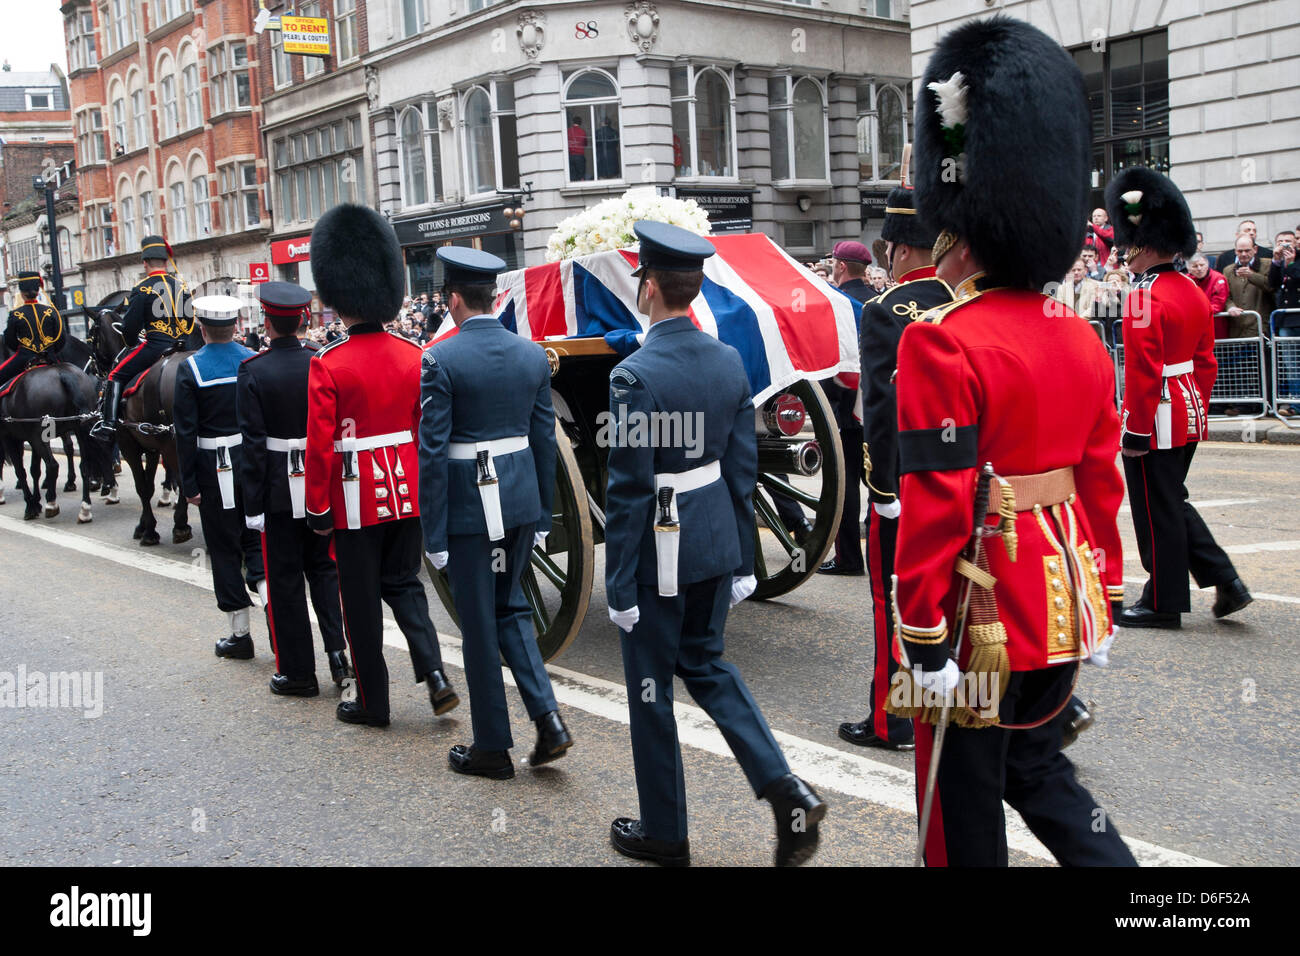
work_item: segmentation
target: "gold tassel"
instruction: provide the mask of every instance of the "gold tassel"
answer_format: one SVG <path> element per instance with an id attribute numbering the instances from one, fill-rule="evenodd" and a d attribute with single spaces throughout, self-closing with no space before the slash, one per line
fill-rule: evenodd
<path id="1" fill-rule="evenodd" d="M 980 701 L 986 706 L 999 705 L 1006 691 L 1011 674 L 1009 658 L 1006 648 L 1007 636 L 1004 625 L 999 621 L 985 624 L 973 624 L 968 628 L 967 635 L 971 648 L 966 673 L 976 674 L 976 686 L 993 688 L 996 693 L 996 701 Z M 984 727 L 996 725 L 1001 718 L 995 713 L 991 719 L 968 705 L 962 709 L 959 725 L 970 727 Z"/>
<path id="2" fill-rule="evenodd" d="M 1000 502 L 999 506 L 1000 530 L 1003 545 L 1010 561 L 1015 563 L 1017 559 L 1018 545 L 1018 535 L 1015 529 L 1016 525 L 1016 505 L 1014 492 L 1009 482 L 1002 481 Z"/>

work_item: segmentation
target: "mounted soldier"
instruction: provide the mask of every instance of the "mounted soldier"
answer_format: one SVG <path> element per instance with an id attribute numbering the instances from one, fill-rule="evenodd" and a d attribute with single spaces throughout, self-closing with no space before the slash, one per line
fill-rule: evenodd
<path id="1" fill-rule="evenodd" d="M 4 343 L 12 353 L 0 366 L 0 389 L 38 360 L 57 361 L 66 339 L 65 329 L 62 317 L 55 305 L 38 301 L 43 282 L 38 273 L 24 270 L 18 274 L 18 283 L 23 302 L 10 312 L 4 333 Z"/>

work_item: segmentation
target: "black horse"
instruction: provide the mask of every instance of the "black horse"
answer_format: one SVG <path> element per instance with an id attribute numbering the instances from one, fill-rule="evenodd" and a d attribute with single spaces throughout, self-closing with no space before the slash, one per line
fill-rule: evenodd
<path id="1" fill-rule="evenodd" d="M 55 438 L 76 435 L 81 449 L 82 503 L 77 522 L 86 523 L 92 520 L 88 478 L 102 452 L 88 434 L 95 411 L 96 389 L 94 381 L 83 371 L 68 363 L 36 365 L 28 369 L 0 401 L 0 435 L 6 456 L 15 469 L 26 506 L 24 517 L 30 520 L 42 514 L 40 488 L 45 490 L 44 516 L 53 517 L 58 514 L 57 485 L 59 466 L 51 445 Z M 24 442 L 32 447 L 31 486 L 27 484 L 22 458 Z M 46 481 L 41 485 L 41 465 L 46 469 Z"/>
<path id="2" fill-rule="evenodd" d="M 117 443 L 123 459 L 130 468 L 142 509 L 141 518 L 132 535 L 145 547 L 160 543 L 156 519 L 151 505 L 159 459 L 163 461 L 166 471 L 165 492 L 176 486 L 171 477 L 179 474 L 175 437 L 170 423 L 175 379 L 179 365 L 190 353 L 185 350 L 165 355 L 143 375 L 139 384 L 125 400 Z M 117 357 L 126 346 L 118 326 L 121 319 L 115 310 L 103 309 L 94 316 L 90 337 L 96 360 L 100 368 L 111 370 Z M 175 500 L 172 543 L 182 543 L 192 539 L 192 529 L 188 522 L 188 502 L 178 493 Z M 160 505 L 170 504 L 169 496 L 165 496 Z"/>

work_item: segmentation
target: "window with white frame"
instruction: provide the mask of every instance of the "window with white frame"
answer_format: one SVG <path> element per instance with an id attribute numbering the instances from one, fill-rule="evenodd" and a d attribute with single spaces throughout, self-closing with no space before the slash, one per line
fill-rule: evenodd
<path id="1" fill-rule="evenodd" d="M 15 272 L 26 271 L 39 271 L 39 243 L 37 238 L 32 238 L 10 242 L 8 247 Z"/>
<path id="2" fill-rule="evenodd" d="M 214 46 L 208 50 L 208 64 L 210 80 L 211 114 L 216 116 L 229 111 L 251 108 L 251 92 L 246 44 L 243 40 Z"/>
<path id="3" fill-rule="evenodd" d="M 734 102 L 731 74 L 716 67 L 700 67 L 693 65 L 681 65 L 670 69 L 670 93 L 672 109 L 674 165 L 676 175 L 734 177 L 736 173 L 734 126 Z"/>
<path id="4" fill-rule="evenodd" d="M 519 169 L 513 81 L 492 81 L 487 86 L 479 85 L 466 90 L 462 97 L 462 123 L 465 160 L 465 188 L 467 193 L 476 194 L 517 186 L 519 179 Z"/>
<path id="5" fill-rule="evenodd" d="M 422 113 L 418 107 L 409 107 L 402 115 L 400 126 L 400 156 L 402 172 L 403 206 L 421 206 L 429 202 L 428 179 L 428 167 L 426 161 L 425 134 Z"/>
<path id="6" fill-rule="evenodd" d="M 794 180 L 823 181 L 827 179 L 828 161 L 828 145 L 825 91 L 821 82 L 813 77 L 773 76 L 768 79 L 771 161 L 773 181 Z"/>
<path id="7" fill-rule="evenodd" d="M 162 138 L 166 139 L 177 135 L 180 131 L 179 108 L 173 64 L 171 58 L 165 57 L 159 63 L 159 97 L 161 130 Z"/>
<path id="8" fill-rule="evenodd" d="M 100 5 L 100 21 L 104 28 L 105 54 L 111 54 L 134 42 L 136 37 L 135 16 L 136 0 L 108 0 Z"/>
<path id="9" fill-rule="evenodd" d="M 335 53 L 338 64 L 353 60 L 359 53 L 356 22 L 356 8 L 357 0 L 334 0 L 335 26 Z"/>
<path id="10" fill-rule="evenodd" d="M 208 177 L 204 171 L 192 177 L 191 184 L 191 192 L 193 203 L 195 234 L 197 239 L 211 234 L 211 210 Z"/>
<path id="11" fill-rule="evenodd" d="M 133 73 L 131 80 L 131 88 L 130 96 L 132 123 L 132 149 L 142 149 L 150 142 L 147 101 L 138 73 Z"/>
<path id="12" fill-rule="evenodd" d="M 167 23 L 192 9 L 192 0 L 153 0 L 154 17 L 152 26 L 157 26 Z"/>
<path id="13" fill-rule="evenodd" d="M 53 95 L 50 91 L 44 90 L 38 91 L 27 91 L 26 96 L 26 107 L 28 111 L 49 110 L 53 109 Z"/>
<path id="14" fill-rule="evenodd" d="M 566 74 L 564 79 L 563 98 L 567 160 L 570 183 L 599 180 L 617 180 L 622 178 L 621 139 L 618 86 L 614 77 L 604 70 L 592 68 Z"/>
<path id="15" fill-rule="evenodd" d="M 424 15 L 424 0 L 401 0 L 401 24 L 404 38 L 413 36 L 420 32 Z"/>
<path id="16" fill-rule="evenodd" d="M 309 78 L 323 73 L 325 66 L 325 58 L 316 56 L 302 56 L 304 78 Z M 300 3 L 298 16 L 316 18 L 321 18 L 321 3 L 317 0 L 310 0 L 310 2 Z"/>
<path id="17" fill-rule="evenodd" d="M 84 259 L 91 261 L 104 257 L 103 235 L 101 220 L 101 205 L 86 205 L 84 212 L 84 228 L 82 233 L 83 251 Z"/>
<path id="18" fill-rule="evenodd" d="M 156 234 L 154 218 L 154 204 L 153 193 L 147 178 L 142 176 L 137 182 L 137 194 L 139 218 L 139 226 L 142 236 Z"/>
<path id="19" fill-rule="evenodd" d="M 292 76 L 291 62 L 288 54 L 284 53 L 282 31 L 271 31 L 271 50 L 273 85 L 277 89 L 286 86 L 291 82 Z"/>
<path id="20" fill-rule="evenodd" d="M 900 179 L 903 148 L 908 139 L 907 131 L 910 100 L 910 88 L 907 95 L 895 85 L 869 81 L 859 85 L 857 91 L 857 146 L 860 181 L 896 181 Z"/>
<path id="21" fill-rule="evenodd" d="M 125 250 L 136 249 L 137 243 L 135 228 L 135 210 L 134 199 L 129 192 L 129 186 L 124 184 L 119 190 L 119 213 L 121 246 Z"/>
<path id="22" fill-rule="evenodd" d="M 169 238 L 172 243 L 181 243 L 190 240 L 189 217 L 186 186 L 178 163 L 173 168 L 168 189 Z"/>
<path id="23" fill-rule="evenodd" d="M 78 112 L 76 120 L 79 163 L 83 166 L 106 162 L 107 157 L 106 135 L 103 124 L 103 112 L 99 107 Z"/>
<path id="24" fill-rule="evenodd" d="M 88 10 L 75 12 L 67 21 L 67 32 L 69 63 L 70 72 L 96 66 L 98 62 L 93 14 Z"/>
<path id="25" fill-rule="evenodd" d="M 113 140 L 117 151 L 124 152 L 130 148 L 129 144 L 126 105 L 126 101 L 121 89 L 120 85 L 115 85 L 110 92 L 111 98 L 111 111 Z"/>
<path id="26" fill-rule="evenodd" d="M 187 45 L 181 55 L 181 82 L 184 107 L 181 125 L 184 130 L 196 129 L 203 124 L 201 91 L 198 68 L 194 48 Z"/>
<path id="27" fill-rule="evenodd" d="M 272 162 L 274 169 L 274 192 L 280 224 L 314 221 L 324 211 L 339 203 L 362 201 L 359 187 L 363 144 L 360 116 L 353 116 L 279 138 L 272 143 Z"/>

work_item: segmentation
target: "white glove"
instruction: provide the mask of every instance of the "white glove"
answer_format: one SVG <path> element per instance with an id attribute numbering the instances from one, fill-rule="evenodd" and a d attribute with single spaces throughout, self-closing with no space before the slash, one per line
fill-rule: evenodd
<path id="1" fill-rule="evenodd" d="M 894 519 L 898 519 L 901 514 L 901 504 L 897 499 L 885 504 L 873 502 L 872 507 L 876 514 L 886 518 Z"/>
<path id="2" fill-rule="evenodd" d="M 915 681 L 920 684 L 922 688 L 931 692 L 941 699 L 948 698 L 960 683 L 961 673 L 955 661 L 949 659 L 942 670 L 936 671 L 926 671 L 919 667 L 913 668 L 913 676 Z"/>
<path id="3" fill-rule="evenodd" d="M 549 532 L 534 532 L 534 548 L 540 547 L 544 546 Z"/>
<path id="4" fill-rule="evenodd" d="M 731 595 L 730 606 L 734 606 L 752 595 L 756 589 L 757 583 L 754 574 L 740 577 L 733 577 L 731 588 Z"/>
<path id="5" fill-rule="evenodd" d="M 609 614 L 611 621 L 617 625 L 621 630 L 630 632 L 635 625 L 639 620 L 639 609 L 636 605 L 628 610 L 617 610 L 612 607 L 609 608 Z"/>
<path id="6" fill-rule="evenodd" d="M 254 516 L 246 516 L 245 519 L 246 528 L 253 531 L 261 533 L 265 528 L 265 514 L 259 514 Z"/>
<path id="7" fill-rule="evenodd" d="M 1094 649 L 1092 655 L 1088 658 L 1088 662 L 1103 668 L 1108 666 L 1109 660 L 1109 652 L 1115 638 L 1115 630 L 1113 627 L 1110 635 L 1099 643 Z"/>
<path id="8" fill-rule="evenodd" d="M 443 570 L 447 565 L 449 554 L 447 551 L 440 551 L 435 553 L 425 552 L 427 558 L 436 570 Z"/>

